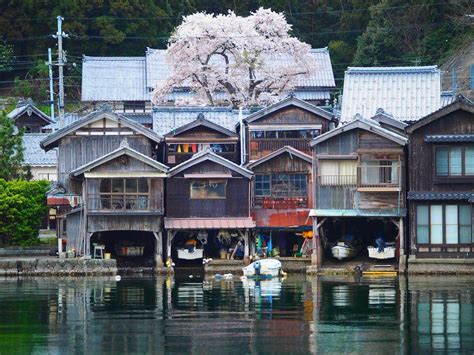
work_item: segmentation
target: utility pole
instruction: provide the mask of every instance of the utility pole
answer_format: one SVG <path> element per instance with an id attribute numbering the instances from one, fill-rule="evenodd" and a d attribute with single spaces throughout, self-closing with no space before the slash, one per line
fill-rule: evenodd
<path id="1" fill-rule="evenodd" d="M 60 128 L 63 124 L 64 106 L 64 78 L 63 71 L 64 73 L 65 56 L 62 45 L 62 39 L 69 36 L 62 31 L 62 23 L 63 19 L 61 16 L 57 16 L 57 34 L 52 36 L 58 39 L 58 62 L 57 64 L 59 68 L 59 112 Z"/>
<path id="2" fill-rule="evenodd" d="M 48 48 L 48 58 L 49 76 L 49 80 L 50 104 L 50 116 L 52 121 L 54 121 L 55 120 L 54 103 L 53 80 L 52 61 L 52 53 L 51 48 Z"/>

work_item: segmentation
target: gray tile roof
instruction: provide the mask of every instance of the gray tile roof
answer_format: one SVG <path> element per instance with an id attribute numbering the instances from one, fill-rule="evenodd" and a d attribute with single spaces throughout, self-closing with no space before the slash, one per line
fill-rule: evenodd
<path id="1" fill-rule="evenodd" d="M 40 142 L 48 136 L 48 134 L 40 133 L 25 133 L 23 137 L 23 144 L 25 149 L 24 154 L 24 163 L 33 167 L 36 166 L 57 166 L 57 149 L 53 149 L 47 152 L 44 151 L 40 146 Z"/>
<path id="2" fill-rule="evenodd" d="M 153 110 L 153 129 L 158 135 L 162 136 L 196 120 L 199 114 L 202 114 L 206 120 L 216 124 L 233 132 L 236 130 L 236 125 L 239 121 L 239 114 L 237 110 L 225 107 L 158 107 Z"/>
<path id="3" fill-rule="evenodd" d="M 456 97 L 456 96 L 455 92 L 451 91 L 443 91 L 441 94 L 441 107 L 447 106 L 448 105 L 455 101 Z"/>
<path id="4" fill-rule="evenodd" d="M 474 193 L 470 192 L 426 192 L 410 191 L 408 194 L 408 200 L 420 200 L 422 201 L 427 200 L 466 200 L 470 202 L 474 202 Z"/>
<path id="5" fill-rule="evenodd" d="M 437 66 L 425 66 L 423 67 L 349 67 L 345 74 L 342 103 L 341 118 L 342 123 L 349 121 L 358 113 L 365 117 L 372 117 L 379 107 L 390 113 L 397 119 L 403 121 L 416 121 L 441 107 L 441 74 Z"/>
<path id="6" fill-rule="evenodd" d="M 12 119 L 14 120 L 18 117 L 22 115 L 26 112 L 30 115 L 34 113 L 40 117 L 47 123 L 51 123 L 53 122 L 50 117 L 36 107 L 35 103 L 33 102 L 31 98 L 27 99 L 28 100 L 18 102 L 16 108 L 11 111 L 7 116 Z"/>
<path id="7" fill-rule="evenodd" d="M 84 56 L 82 70 L 82 101 L 144 101 L 149 100 L 149 95 L 146 91 L 145 57 L 94 57 Z"/>
<path id="8" fill-rule="evenodd" d="M 471 143 L 474 142 L 474 134 L 467 134 L 463 135 L 426 135 L 424 139 L 425 142 L 443 142 L 458 143 L 467 142 Z"/>
<path id="9" fill-rule="evenodd" d="M 144 57 L 98 57 L 84 56 L 82 74 L 82 101 L 149 101 L 151 97 L 151 91 L 157 83 L 166 81 L 170 73 L 169 65 L 166 60 L 165 50 L 154 49 L 148 48 Z M 311 49 L 315 63 L 316 69 L 311 75 L 299 78 L 297 84 L 296 96 L 309 100 L 321 100 L 330 98 L 330 89 L 336 87 L 328 48 Z M 178 91 L 170 95 L 168 99 L 187 98 L 193 94 L 188 91 Z M 280 57 L 268 58 L 273 63 L 292 65 L 290 60 Z"/>

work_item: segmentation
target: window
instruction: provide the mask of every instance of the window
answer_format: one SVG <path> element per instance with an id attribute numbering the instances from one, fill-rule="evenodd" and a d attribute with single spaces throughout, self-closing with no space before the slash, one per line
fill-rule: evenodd
<path id="1" fill-rule="evenodd" d="M 307 197 L 307 174 L 262 174 L 256 175 L 255 186 L 255 197 L 271 197 L 275 198 L 288 197 Z"/>
<path id="2" fill-rule="evenodd" d="M 259 130 L 251 131 L 251 138 L 256 139 L 311 139 L 317 137 L 321 133 L 320 129 L 288 129 L 286 130 Z"/>
<path id="3" fill-rule="evenodd" d="M 149 205 L 149 186 L 147 178 L 140 178 L 136 179 L 132 178 L 122 179 L 114 178 L 112 179 L 101 179 L 99 188 L 100 194 L 100 205 L 102 209 L 106 209 L 119 210 L 123 209 L 128 210 L 139 210 L 148 209 Z"/>
<path id="4" fill-rule="evenodd" d="M 190 189 L 190 199 L 225 199 L 226 195 L 226 180 L 196 180 L 191 182 Z"/>
<path id="5" fill-rule="evenodd" d="M 124 112 L 145 112 L 145 102 L 143 101 L 125 101 L 124 104 Z"/>
<path id="6" fill-rule="evenodd" d="M 319 170 L 320 185 L 333 186 L 351 186 L 356 185 L 357 181 L 357 160 L 320 160 L 320 172 Z"/>
<path id="7" fill-rule="evenodd" d="M 417 242 L 420 244 L 468 244 L 472 242 L 472 207 L 468 205 L 418 205 L 416 211 L 416 224 Z"/>
<path id="8" fill-rule="evenodd" d="M 270 180 L 271 182 L 271 176 L 269 175 L 256 175 L 255 178 L 255 196 L 259 197 L 270 196 L 271 196 L 271 185 Z"/>
<path id="9" fill-rule="evenodd" d="M 361 162 L 361 185 L 375 186 L 382 185 L 399 185 L 399 161 L 383 161 L 365 161 Z"/>
<path id="10" fill-rule="evenodd" d="M 436 176 L 441 177 L 457 177 L 474 175 L 474 146 L 440 146 L 435 148 L 435 168 Z"/>

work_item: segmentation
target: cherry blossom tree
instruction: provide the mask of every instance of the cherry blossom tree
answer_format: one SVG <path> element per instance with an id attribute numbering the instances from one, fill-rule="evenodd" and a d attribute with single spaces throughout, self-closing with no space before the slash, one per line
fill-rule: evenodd
<path id="1" fill-rule="evenodd" d="M 299 77 L 306 76 L 315 69 L 315 61 L 310 52 L 311 47 L 290 35 L 291 27 L 287 22 L 283 13 L 276 13 L 269 9 L 260 8 L 246 17 L 238 16 L 230 10 L 227 14 L 217 14 L 197 13 L 184 17 L 182 23 L 175 30 L 169 40 L 166 56 L 170 72 L 166 81 L 158 84 L 154 91 L 153 100 L 155 104 L 165 101 L 168 94 L 179 88 L 187 88 L 194 92 L 192 101 L 185 104 L 194 103 L 212 105 L 227 103 L 235 107 L 241 106 L 245 107 L 264 104 L 278 99 L 293 89 Z"/>

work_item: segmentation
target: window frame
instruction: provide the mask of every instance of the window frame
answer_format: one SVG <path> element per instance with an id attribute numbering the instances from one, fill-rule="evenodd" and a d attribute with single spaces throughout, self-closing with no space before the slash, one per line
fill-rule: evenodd
<path id="1" fill-rule="evenodd" d="M 119 210 L 130 211 L 137 210 L 137 208 L 128 208 L 130 199 L 135 198 L 135 203 L 143 207 L 143 202 L 146 201 L 146 208 L 138 208 L 140 210 L 146 210 L 150 208 L 152 202 L 151 199 L 151 179 L 149 178 L 125 178 L 103 178 L 99 179 L 99 186 L 98 191 L 100 209 L 105 210 L 112 210 L 110 211 Z M 122 192 L 113 192 L 113 180 L 122 180 Z M 127 192 L 127 180 L 136 180 L 136 192 Z M 110 180 L 110 192 L 105 192 L 101 191 L 101 185 L 104 180 Z M 147 185 L 147 192 L 140 192 L 139 183 L 140 179 L 145 180 Z M 110 201 L 110 207 L 104 207 L 102 202 L 108 200 Z M 114 200 L 116 204 L 122 202 L 121 208 L 113 208 Z"/>
<path id="2" fill-rule="evenodd" d="M 461 204 L 451 203 L 435 203 L 431 204 L 427 203 L 419 203 L 414 206 L 415 210 L 415 221 L 414 225 L 415 233 L 415 240 L 417 245 L 422 245 L 438 247 L 439 246 L 457 246 L 470 245 L 474 244 L 474 235 L 472 219 L 473 206 L 465 203 Z M 434 206 L 442 206 L 442 243 L 432 243 L 432 229 L 431 216 L 432 212 L 431 207 Z M 446 207 L 455 205 L 457 208 L 457 239 L 458 239 L 457 243 L 447 243 L 447 222 Z M 470 228 L 470 242 L 461 242 L 461 228 L 470 226 L 466 224 L 461 224 L 461 207 L 468 207 L 470 210 L 471 221 Z M 428 207 L 428 225 L 418 225 L 418 207 L 423 206 Z M 418 240 L 418 226 L 423 227 L 428 227 L 428 243 L 420 243 Z"/>
<path id="3" fill-rule="evenodd" d="M 466 152 L 469 148 L 474 150 L 474 144 L 438 144 L 433 146 L 432 150 L 433 158 L 433 174 L 435 182 L 442 182 L 447 180 L 451 181 L 455 180 L 459 180 L 463 181 L 467 179 L 471 179 L 474 178 L 474 172 L 471 174 L 466 173 L 467 167 Z M 437 149 L 447 149 L 447 168 L 448 170 L 447 175 L 438 175 L 437 168 Z M 451 151 L 456 148 L 457 149 L 461 148 L 461 174 L 457 175 L 451 175 Z"/>
<path id="4" fill-rule="evenodd" d="M 308 173 L 302 172 L 296 172 L 292 173 L 285 172 L 281 173 L 261 174 L 256 174 L 255 182 L 253 190 L 255 198 L 270 198 L 274 199 L 291 198 L 308 198 Z M 286 183 L 288 187 L 286 191 L 288 195 L 279 195 L 275 194 L 274 187 L 274 182 L 278 176 L 284 176 L 287 175 L 287 179 Z M 257 177 L 262 177 L 264 176 L 268 178 L 268 182 L 264 182 L 269 184 L 269 194 L 261 195 L 263 194 L 257 194 Z M 299 194 L 295 194 L 295 190 L 290 189 L 290 186 L 296 186 L 297 181 L 300 186 L 302 181 L 304 181 L 305 189 L 304 193 Z"/>
<path id="5" fill-rule="evenodd" d="M 227 196 L 227 179 L 194 179 L 190 181 L 189 188 L 189 199 L 192 200 L 225 200 Z M 210 185 L 211 180 L 217 183 L 223 183 L 224 185 L 224 196 L 208 197 L 210 196 L 202 197 L 193 197 L 193 184 L 197 182 L 203 183 L 204 182 L 208 184 L 206 185 Z"/>

